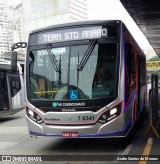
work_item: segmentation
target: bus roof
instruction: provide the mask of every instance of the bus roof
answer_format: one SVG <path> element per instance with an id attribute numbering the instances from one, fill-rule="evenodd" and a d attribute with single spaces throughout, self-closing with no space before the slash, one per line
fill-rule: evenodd
<path id="1" fill-rule="evenodd" d="M 50 26 L 34 30 L 30 32 L 30 34 L 37 33 L 41 31 L 45 31 L 53 29 L 65 27 L 65 28 L 70 26 L 74 26 L 87 25 L 102 24 L 107 23 L 111 23 L 116 24 L 118 22 L 123 22 L 120 20 L 93 20 L 91 21 L 83 21 L 77 22 L 67 23 L 55 25 Z"/>

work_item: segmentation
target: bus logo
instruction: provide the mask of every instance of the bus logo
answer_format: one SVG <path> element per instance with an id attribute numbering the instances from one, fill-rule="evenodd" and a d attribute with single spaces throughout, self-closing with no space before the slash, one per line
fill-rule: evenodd
<path id="1" fill-rule="evenodd" d="M 57 107 L 58 106 L 58 102 L 52 102 L 52 107 Z"/>

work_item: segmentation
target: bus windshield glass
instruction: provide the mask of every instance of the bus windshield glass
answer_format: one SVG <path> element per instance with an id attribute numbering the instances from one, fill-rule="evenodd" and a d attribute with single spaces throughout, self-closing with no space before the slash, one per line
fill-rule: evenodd
<path id="1" fill-rule="evenodd" d="M 72 45 L 57 47 L 50 45 L 46 44 L 43 48 L 39 47 L 38 49 L 32 50 L 29 51 L 29 62 L 28 91 L 28 95 L 29 99 L 44 100 L 73 100 L 88 99 L 111 98 L 115 98 L 117 93 L 116 89 L 117 87 L 117 72 L 118 68 L 117 66 L 118 60 L 118 56 L 117 52 L 118 42 L 97 42 L 93 39 L 87 44 L 76 45 Z"/>

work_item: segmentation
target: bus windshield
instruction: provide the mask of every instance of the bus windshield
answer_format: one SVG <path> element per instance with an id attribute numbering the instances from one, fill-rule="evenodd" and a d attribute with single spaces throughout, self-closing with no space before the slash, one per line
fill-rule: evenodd
<path id="1" fill-rule="evenodd" d="M 47 45 L 34 50 L 29 51 L 29 62 L 28 91 L 28 95 L 29 99 L 46 100 L 75 100 L 86 99 L 109 98 L 115 98 L 117 93 L 116 90 L 117 86 L 116 85 L 118 80 L 117 77 L 117 62 L 118 56 L 117 52 L 118 42 L 90 42 L 90 44 L 72 45 L 58 47 L 52 46 Z"/>

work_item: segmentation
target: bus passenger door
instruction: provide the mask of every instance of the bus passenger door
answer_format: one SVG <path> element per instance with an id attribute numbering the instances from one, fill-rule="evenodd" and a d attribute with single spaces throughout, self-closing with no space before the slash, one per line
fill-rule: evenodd
<path id="1" fill-rule="evenodd" d="M 136 67 L 137 69 L 136 65 L 137 67 L 136 59 L 136 55 L 134 46 L 131 45 L 133 44 L 127 43 L 126 46 L 126 100 L 127 104 L 130 102 L 132 102 L 133 106 L 132 105 L 131 109 L 133 112 L 133 119 L 136 120 L 137 116 L 138 109 L 137 108 L 137 95 L 135 94 L 137 91 L 137 82 L 136 78 L 137 74 Z"/>
<path id="2" fill-rule="evenodd" d="M 138 54 L 138 103 L 139 113 L 143 108 L 146 96 L 145 98 L 145 96 L 146 90 L 144 89 L 146 84 L 146 71 L 145 66 L 146 68 L 145 63 L 145 58 L 141 55 Z"/>
<path id="3" fill-rule="evenodd" d="M 19 72 L 19 71 L 16 72 L 11 74 L 11 73 L 8 74 L 8 78 L 9 84 L 8 82 L 10 90 L 11 104 L 12 111 L 13 113 L 17 111 L 15 110 L 19 110 L 23 108 L 23 91 L 22 87 L 23 89 L 22 85 L 24 84 L 21 84 L 21 78 Z"/>
<path id="4" fill-rule="evenodd" d="M 4 71 L 0 70 L 0 111 L 5 111 L 6 112 L 10 109 L 9 104 L 8 93 L 7 80 L 6 75 L 6 71 Z"/>

